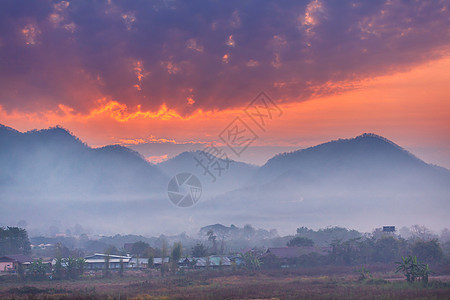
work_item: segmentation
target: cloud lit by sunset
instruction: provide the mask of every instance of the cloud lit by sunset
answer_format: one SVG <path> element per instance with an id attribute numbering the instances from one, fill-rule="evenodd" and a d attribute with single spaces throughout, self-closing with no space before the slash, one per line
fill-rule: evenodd
<path id="1" fill-rule="evenodd" d="M 217 140 L 217 135 L 237 116 L 246 117 L 242 110 L 261 91 L 267 92 L 283 111 L 283 117 L 271 123 L 266 132 L 260 132 L 254 147 L 279 147 L 256 157 L 250 156 L 239 158 L 260 164 L 278 151 L 300 148 L 335 139 L 355 136 L 365 132 L 374 132 L 397 142 L 426 161 L 450 167 L 450 95 L 449 10 L 446 1 L 415 2 L 391 1 L 227 1 L 217 2 L 149 1 L 100 1 L 88 4 L 76 1 L 35 1 L 31 2 L 1 1 L 0 9 L 0 123 L 23 131 L 60 125 L 68 129 L 92 146 L 120 143 L 131 147 L 146 144 L 160 144 L 165 147 L 141 152 L 154 163 L 171 156 L 167 149 L 180 145 L 200 147 L 206 143 Z"/>

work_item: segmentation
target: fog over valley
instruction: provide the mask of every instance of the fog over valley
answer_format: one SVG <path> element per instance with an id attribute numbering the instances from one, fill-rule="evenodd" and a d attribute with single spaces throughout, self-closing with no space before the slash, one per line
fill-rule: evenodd
<path id="1" fill-rule="evenodd" d="M 1 211 L 0 226 L 15 225 L 25 222 L 30 235 L 51 235 L 80 231 L 94 235 L 135 234 L 150 236 L 185 233 L 195 235 L 201 227 L 217 223 L 242 227 L 247 224 L 266 229 L 276 229 L 279 234 L 292 234 L 299 225 L 317 229 L 329 226 L 341 226 L 367 232 L 385 225 L 394 225 L 399 228 L 416 224 L 425 225 L 437 232 L 450 226 L 448 216 L 450 209 L 450 170 L 424 162 L 391 141 L 374 134 L 363 134 L 354 138 L 337 140 L 304 149 L 276 155 L 260 167 L 223 158 L 216 158 L 226 167 L 214 181 L 197 163 L 205 155 L 201 151 L 185 152 L 156 165 L 149 163 L 138 153 L 125 147 L 116 145 L 92 149 L 65 129 L 58 127 L 36 131 L 21 132 L 5 126 L 0 126 L 0 207 Z M 183 172 L 195 175 L 202 184 L 201 195 L 196 204 L 190 207 L 178 207 L 169 200 L 168 184 L 172 177 Z"/>

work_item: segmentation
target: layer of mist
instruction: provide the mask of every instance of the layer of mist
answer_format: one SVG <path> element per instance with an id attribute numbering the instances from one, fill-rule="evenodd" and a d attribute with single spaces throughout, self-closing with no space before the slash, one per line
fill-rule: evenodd
<path id="1" fill-rule="evenodd" d="M 450 210 L 450 171 L 424 162 L 394 143 L 374 134 L 365 134 L 352 139 L 334 141 L 309 148 L 277 155 L 260 167 L 240 162 L 230 161 L 227 169 L 213 182 L 198 165 L 195 159 L 201 152 L 186 152 L 158 165 L 149 164 L 139 153 L 122 146 L 110 146 L 92 149 L 61 127 L 23 133 L 1 125 L 0 130 L 0 209 L 1 213 L 0 226 L 13 225 L 25 220 L 30 234 L 47 234 L 56 228 L 61 232 L 78 225 L 93 233 L 102 234 L 129 233 L 149 235 L 174 234 L 181 232 L 194 233 L 203 226 L 218 223 L 242 226 L 250 223 L 260 228 L 275 229 L 286 234 L 299 225 L 317 228 L 336 225 L 366 231 L 385 225 L 408 226 L 419 223 L 437 231 L 450 225 L 447 215 Z M 180 172 L 188 172 L 197 176 L 202 184 L 202 197 L 194 207 L 180 208 L 170 202 L 167 193 L 169 179 Z"/>

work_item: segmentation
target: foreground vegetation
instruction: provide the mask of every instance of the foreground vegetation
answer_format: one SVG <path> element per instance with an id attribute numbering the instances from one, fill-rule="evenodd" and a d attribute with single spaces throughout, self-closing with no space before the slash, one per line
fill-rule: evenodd
<path id="1" fill-rule="evenodd" d="M 415 233 L 406 239 L 395 233 L 386 233 L 377 228 L 370 234 L 362 234 L 356 231 L 337 227 L 315 230 L 304 227 L 298 228 L 295 236 L 263 238 L 267 233 L 252 229 L 250 225 L 240 228 L 233 226 L 212 225 L 201 230 L 204 241 L 178 235 L 170 246 L 168 237 L 161 237 L 149 244 L 143 237 L 132 237 L 137 240 L 126 247 L 122 236 L 107 238 L 112 244 L 99 243 L 98 247 L 104 247 L 105 259 L 103 269 L 88 270 L 84 256 L 86 252 L 90 252 L 89 247 L 77 248 L 73 245 L 63 244 L 71 239 L 64 239 L 44 249 L 31 248 L 26 231 L 20 228 L 8 227 L 0 230 L 0 255 L 8 251 L 32 255 L 34 259 L 30 265 L 18 263 L 16 272 L 0 273 L 0 299 L 226 299 L 450 299 L 450 239 L 446 230 L 439 238 L 422 227 L 414 227 Z M 127 268 L 122 262 L 119 269 L 110 267 L 110 255 L 127 253 L 139 258 L 146 258 L 146 264 Z M 200 265 L 194 268 L 194 264 L 183 264 L 185 258 L 190 258 L 189 262 L 196 262 L 197 258 L 206 258 L 209 263 L 209 255 L 231 256 L 231 265 Z M 284 246 L 284 249 L 296 247 L 314 251 L 292 256 L 266 250 L 271 246 Z M 157 266 L 154 262 L 154 257 L 167 257 L 168 261 Z M 237 251 L 249 245 L 251 250 Z M 41 257 L 47 256 L 54 259 L 45 261 Z M 114 244 L 122 244 L 122 249 Z"/>
<path id="2" fill-rule="evenodd" d="M 147 299 L 247 299 L 251 298 L 276 299 L 448 299 L 450 295 L 450 276 L 439 274 L 430 278 L 427 286 L 421 282 L 407 283 L 401 275 L 394 272 L 391 266 L 385 265 L 373 265 L 365 268 L 377 270 L 362 278 L 360 270 L 349 267 L 339 267 L 335 266 L 281 270 L 264 270 L 260 271 L 238 270 L 207 270 L 187 272 L 182 274 L 170 275 L 166 277 L 152 276 L 146 272 L 126 272 L 124 277 L 114 276 L 107 278 L 84 275 L 79 281 L 65 280 L 54 282 L 43 281 L 25 282 L 12 281 L 8 282 L 0 282 L 0 298 L 29 299 L 102 299 L 114 298 Z"/>

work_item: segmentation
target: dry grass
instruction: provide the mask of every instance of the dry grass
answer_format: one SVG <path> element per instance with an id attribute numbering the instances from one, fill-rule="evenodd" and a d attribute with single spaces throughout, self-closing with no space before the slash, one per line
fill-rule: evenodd
<path id="1" fill-rule="evenodd" d="M 373 277 L 365 281 L 359 282 L 358 275 L 354 273 L 354 268 L 339 268 L 331 267 L 327 269 L 306 269 L 251 272 L 243 271 L 213 271 L 189 272 L 183 275 L 174 275 L 162 278 L 158 277 L 148 278 L 146 273 L 130 273 L 124 278 L 117 277 L 107 278 L 86 278 L 76 281 L 49 282 L 49 281 L 23 283 L 15 282 L 0 282 L 0 298 L 29 299 L 145 299 L 450 299 L 450 278 L 441 274 L 437 277 L 431 278 L 430 287 L 424 287 L 420 284 L 412 285 L 407 284 L 397 276 L 392 278 L 393 274 L 382 269 L 378 272 L 373 273 Z"/>

